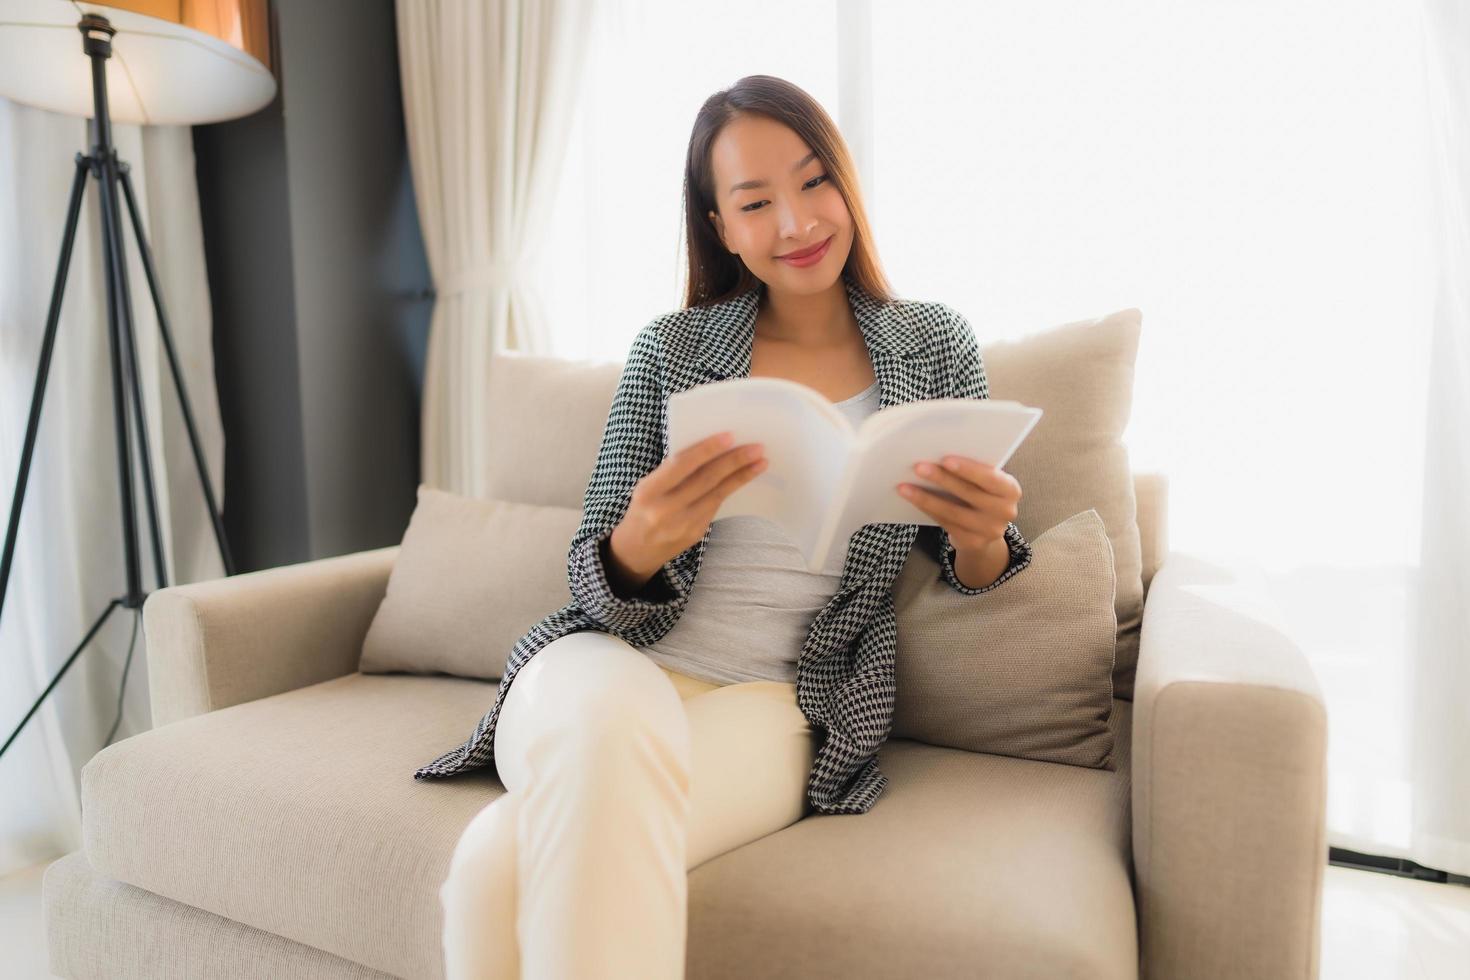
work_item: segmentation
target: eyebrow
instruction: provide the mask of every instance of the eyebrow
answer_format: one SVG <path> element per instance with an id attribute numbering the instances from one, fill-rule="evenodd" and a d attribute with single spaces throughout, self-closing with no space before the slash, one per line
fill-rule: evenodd
<path id="1" fill-rule="evenodd" d="M 767 186 L 767 180 L 750 180 L 734 184 L 728 192 L 732 194 L 743 189 L 751 189 Z M 793 166 L 790 171 L 794 173 L 800 170 L 817 157 L 817 153 L 813 151 Z"/>

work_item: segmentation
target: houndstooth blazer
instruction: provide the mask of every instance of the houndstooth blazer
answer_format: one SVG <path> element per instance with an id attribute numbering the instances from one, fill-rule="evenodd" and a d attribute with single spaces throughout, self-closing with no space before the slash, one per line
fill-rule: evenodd
<path id="1" fill-rule="evenodd" d="M 495 725 L 508 690 L 520 669 L 545 645 L 574 631 L 596 630 L 613 634 L 640 648 L 662 638 L 677 622 L 695 585 L 710 534 L 668 562 L 634 597 L 620 598 L 609 585 L 601 548 L 626 511 L 634 484 L 669 454 L 666 407 L 670 395 L 704 383 L 749 375 L 756 315 L 763 284 L 758 285 L 722 303 L 674 311 L 655 318 L 635 336 L 616 388 L 584 500 L 583 517 L 567 554 L 571 601 L 533 626 L 513 647 L 494 702 L 467 741 L 414 772 L 414 779 L 442 778 L 492 763 Z M 927 532 L 921 544 L 939 563 L 943 580 L 957 592 L 974 595 L 993 590 L 1029 565 L 1032 549 L 1013 523 L 1006 530 L 1011 562 L 995 583 L 979 589 L 963 586 L 954 573 L 955 550 L 942 528 L 912 524 L 866 524 L 851 536 L 839 587 L 813 621 L 798 658 L 796 692 L 800 708 L 815 730 L 826 732 L 809 778 L 808 799 L 819 814 L 865 814 L 888 782 L 877 765 L 877 751 L 890 732 L 895 699 L 896 617 L 890 588 L 921 531 Z M 989 398 L 987 378 L 973 330 L 962 316 L 943 303 L 902 300 L 880 304 L 844 274 L 843 280 L 881 388 L 880 410 L 905 402 L 940 397 Z"/>

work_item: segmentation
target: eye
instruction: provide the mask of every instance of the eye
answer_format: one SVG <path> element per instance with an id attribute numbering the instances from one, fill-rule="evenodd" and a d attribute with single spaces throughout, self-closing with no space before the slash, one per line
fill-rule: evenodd
<path id="1" fill-rule="evenodd" d="M 810 189 L 814 186 L 818 186 L 819 181 L 824 182 L 830 179 L 828 175 L 821 174 L 805 183 L 804 189 Z M 757 206 L 766 202 L 759 201 L 739 208 L 743 212 L 751 212 L 759 207 Z"/>

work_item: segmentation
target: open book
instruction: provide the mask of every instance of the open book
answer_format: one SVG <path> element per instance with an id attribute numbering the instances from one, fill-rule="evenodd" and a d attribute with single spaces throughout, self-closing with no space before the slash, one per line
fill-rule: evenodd
<path id="1" fill-rule="evenodd" d="M 954 501 L 954 497 L 913 470 L 919 460 L 936 463 L 951 453 L 1002 467 L 1043 414 L 1041 409 L 1008 400 L 937 399 L 903 403 L 872 414 L 857 429 L 822 393 L 790 379 L 743 377 L 699 385 L 670 397 L 667 401 L 669 445 L 671 454 L 722 431 L 733 432 L 733 446 L 761 442 L 768 467 L 725 499 L 713 520 L 740 515 L 765 517 L 780 526 L 799 549 L 812 573 L 825 568 L 836 547 L 845 555 L 848 537 L 867 523 L 938 524 L 933 518 L 897 493 L 897 485 L 910 482 Z"/>

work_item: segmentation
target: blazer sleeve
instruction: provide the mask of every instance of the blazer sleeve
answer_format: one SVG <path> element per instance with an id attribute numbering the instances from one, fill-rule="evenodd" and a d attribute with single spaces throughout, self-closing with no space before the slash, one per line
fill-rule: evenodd
<path id="1" fill-rule="evenodd" d="M 568 580 L 571 597 L 588 616 L 611 633 L 625 638 L 655 616 L 669 616 L 686 595 L 671 559 L 634 596 L 621 596 L 613 590 L 606 568 L 608 540 L 627 510 L 635 483 L 658 466 L 663 458 L 665 416 L 658 329 L 656 320 L 643 328 L 635 337 L 616 388 L 589 483 L 584 494 L 582 520 L 568 551 Z"/>
<path id="2" fill-rule="evenodd" d="M 946 397 L 989 399 L 988 380 L 976 337 L 972 327 L 962 315 L 945 304 L 940 304 L 948 326 L 949 384 Z M 1009 564 L 993 584 L 980 588 L 972 588 L 964 585 L 957 577 L 954 566 L 956 551 L 946 530 L 938 527 L 931 529 L 939 535 L 939 562 L 943 577 L 954 591 L 969 595 L 978 595 L 997 588 L 1028 566 L 1032 558 L 1032 548 L 1012 521 L 1008 523 L 1004 536 L 1010 552 Z"/>

